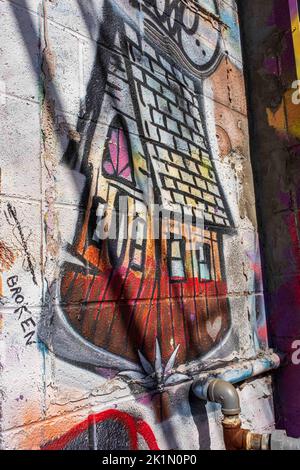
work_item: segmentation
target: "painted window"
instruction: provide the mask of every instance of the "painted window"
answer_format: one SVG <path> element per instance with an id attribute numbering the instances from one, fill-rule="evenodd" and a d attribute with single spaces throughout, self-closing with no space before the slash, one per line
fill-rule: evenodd
<path id="1" fill-rule="evenodd" d="M 125 122 L 118 116 L 112 121 L 112 122 L 109 128 L 102 163 L 102 169 L 103 173 L 106 177 L 115 179 L 126 183 L 133 184 L 134 180 L 130 144 Z"/>
<path id="2" fill-rule="evenodd" d="M 114 211 L 112 215 L 109 230 L 109 235 L 107 239 L 108 251 L 109 256 L 112 267 L 117 268 L 122 265 L 125 256 L 128 239 L 128 205 L 127 196 L 122 193 L 118 192 L 115 198 L 114 207 Z"/>
<path id="3" fill-rule="evenodd" d="M 133 226 L 131 246 L 130 252 L 131 266 L 133 270 L 139 271 L 143 271 L 145 264 L 146 242 L 146 222 L 138 216 L 133 222 Z"/>
<path id="4" fill-rule="evenodd" d="M 100 248 L 102 242 L 105 237 L 104 227 L 106 226 L 108 213 L 107 210 L 107 203 L 101 198 L 95 195 L 93 198 L 88 226 L 88 245 L 92 244 L 98 248 Z"/>
<path id="5" fill-rule="evenodd" d="M 183 239 L 177 240 L 172 237 L 168 242 L 168 254 L 169 272 L 169 276 L 172 282 L 183 282 L 186 280 L 185 263 L 185 253 L 186 249 L 185 245 L 185 240 Z"/>
<path id="6" fill-rule="evenodd" d="M 212 280 L 211 269 L 211 248 L 209 244 L 205 243 L 200 245 L 199 246 L 196 252 L 198 265 L 198 271 L 199 279 L 203 280 L 208 281 Z"/>

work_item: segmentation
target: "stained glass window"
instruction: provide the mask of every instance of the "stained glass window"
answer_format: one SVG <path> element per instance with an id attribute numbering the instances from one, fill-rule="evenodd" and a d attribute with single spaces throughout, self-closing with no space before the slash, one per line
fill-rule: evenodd
<path id="1" fill-rule="evenodd" d="M 130 144 L 125 124 L 118 115 L 111 123 L 108 134 L 102 162 L 102 169 L 103 173 L 106 177 L 115 179 L 132 184 L 134 181 L 131 154 Z"/>

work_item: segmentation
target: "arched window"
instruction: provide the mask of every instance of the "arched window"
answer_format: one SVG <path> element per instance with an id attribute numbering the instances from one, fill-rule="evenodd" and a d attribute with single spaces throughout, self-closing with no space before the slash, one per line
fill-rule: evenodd
<path id="1" fill-rule="evenodd" d="M 126 124 L 120 116 L 116 116 L 111 123 L 107 137 L 103 156 L 102 167 L 102 172 L 107 178 L 111 178 L 132 185 L 134 184 L 134 180 L 132 158 L 129 138 Z"/>

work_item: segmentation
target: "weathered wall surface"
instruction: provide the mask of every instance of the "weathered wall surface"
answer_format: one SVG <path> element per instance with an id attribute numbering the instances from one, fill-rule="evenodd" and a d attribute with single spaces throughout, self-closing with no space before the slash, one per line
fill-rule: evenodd
<path id="1" fill-rule="evenodd" d="M 300 437 L 300 412 L 299 389 L 300 385 L 299 362 L 299 343 L 300 326 L 299 303 L 299 207 L 300 168 L 299 164 L 300 114 L 299 93 L 295 82 L 297 78 L 297 62 L 299 71 L 299 17 L 297 1 L 270 0 L 265 2 L 253 1 L 240 2 L 244 37 L 245 55 L 248 66 L 248 86 L 252 120 L 251 125 L 251 133 L 252 159 L 256 185 L 258 215 L 261 238 L 268 316 L 273 346 L 287 355 L 287 366 L 277 373 L 276 387 L 277 427 L 286 429 L 291 436 Z"/>
<path id="2" fill-rule="evenodd" d="M 219 407 L 198 403 L 190 393 L 190 385 L 199 372 L 255 357 L 267 347 L 267 342 L 252 174 L 249 156 L 248 126 L 237 13 L 234 1 L 99 1 L 51 0 L 1 1 L 1 123 L 1 232 L 0 236 L 2 447 L 18 449 L 61 448 L 149 448 L 174 449 L 223 448 Z M 244 419 L 248 427 L 259 432 L 273 427 L 273 417 L 270 379 L 248 382 L 240 391 Z M 112 233 L 114 213 L 118 214 L 117 237 L 100 236 Z M 171 239 L 164 238 L 167 216 L 171 215 Z M 158 218 L 152 204 L 160 204 L 164 213 Z"/>

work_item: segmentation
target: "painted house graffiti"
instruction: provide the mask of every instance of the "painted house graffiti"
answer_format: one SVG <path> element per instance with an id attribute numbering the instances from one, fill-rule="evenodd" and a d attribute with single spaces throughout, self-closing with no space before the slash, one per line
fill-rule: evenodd
<path id="1" fill-rule="evenodd" d="M 210 11 L 203 11 L 202 2 L 196 2 L 192 11 L 182 2 L 166 2 L 166 10 L 162 12 L 160 2 L 129 2 L 128 8 L 142 8 L 144 17 L 143 35 L 126 14 L 126 1 L 119 7 L 113 2 L 104 1 L 104 21 L 100 26 L 99 39 L 107 48 L 97 52 L 86 96 L 84 120 L 79 120 L 77 131 L 83 136 L 79 145 L 71 141 L 63 160 L 86 175 L 88 183 L 85 215 L 78 222 L 74 244 L 67 249 L 73 260 L 62 263 L 60 287 L 56 287 L 62 306 L 50 311 L 61 325 L 52 336 L 52 347 L 59 356 L 68 358 L 64 342 L 66 337 L 81 338 L 82 354 L 68 359 L 84 363 L 126 370 L 139 370 L 141 353 L 151 364 L 155 361 L 156 342 L 160 345 L 162 361 L 165 365 L 176 350 L 175 365 L 201 359 L 219 345 L 229 332 L 231 323 L 222 250 L 222 234 L 234 232 L 233 221 L 215 168 L 207 130 L 203 98 L 203 79 L 214 72 L 222 57 L 217 1 L 208 2 Z M 113 211 L 118 215 L 115 235 L 103 240 L 99 234 L 99 225 L 110 235 Z M 47 342 L 47 317 L 40 330 L 40 337 Z M 159 205 L 163 210 L 158 216 L 150 210 L 153 204 Z M 170 219 L 170 237 L 164 237 L 165 227 Z M 55 334 L 63 338 L 56 341 Z"/>

